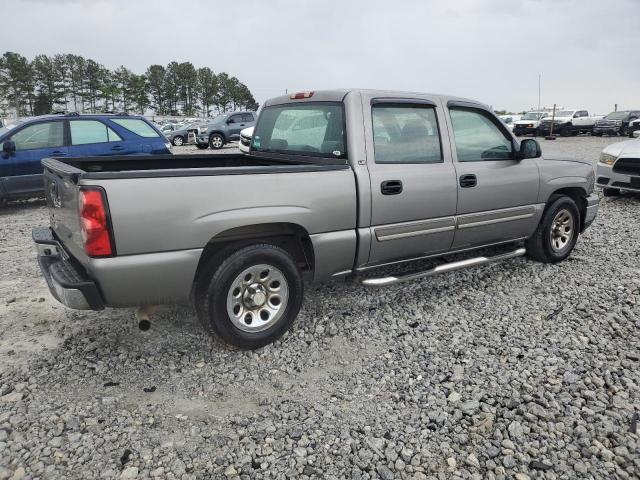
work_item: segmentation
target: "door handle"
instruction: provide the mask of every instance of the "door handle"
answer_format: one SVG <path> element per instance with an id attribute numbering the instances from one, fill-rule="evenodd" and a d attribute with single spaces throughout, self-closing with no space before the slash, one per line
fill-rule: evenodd
<path id="1" fill-rule="evenodd" d="M 119 145 L 115 145 L 117 146 L 114 146 L 110 149 L 116 151 L 120 151 L 124 149 L 124 147 Z"/>
<path id="2" fill-rule="evenodd" d="M 464 174 L 466 175 L 461 175 L 459 179 L 459 183 L 462 188 L 471 188 L 476 186 L 477 184 L 477 179 L 476 175 L 472 174 Z"/>
<path id="3" fill-rule="evenodd" d="M 66 154 L 66 152 L 60 151 L 55 151 L 51 152 L 51 155 L 56 156 L 65 156 Z"/>
<path id="4" fill-rule="evenodd" d="M 396 195 L 402 193 L 403 189 L 402 181 L 398 180 L 389 180 L 381 182 L 381 193 L 384 195 Z"/>

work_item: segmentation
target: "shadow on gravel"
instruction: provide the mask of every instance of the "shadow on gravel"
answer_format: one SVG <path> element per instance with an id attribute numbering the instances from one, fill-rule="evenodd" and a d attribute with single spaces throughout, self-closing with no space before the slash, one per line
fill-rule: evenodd
<path id="1" fill-rule="evenodd" d="M 37 197 L 37 198 L 14 200 L 9 201 L 4 204 L 0 203 L 0 215 L 19 213 L 27 210 L 40 208 L 46 205 L 46 201 L 44 197 Z"/>

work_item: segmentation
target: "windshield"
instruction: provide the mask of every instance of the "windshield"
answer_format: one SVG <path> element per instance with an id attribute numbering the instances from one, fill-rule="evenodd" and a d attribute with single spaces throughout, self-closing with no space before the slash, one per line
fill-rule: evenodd
<path id="1" fill-rule="evenodd" d="M 14 128 L 18 126 L 18 125 L 23 122 L 17 122 L 10 124 L 8 124 L 4 127 L 0 128 L 0 136 L 2 136 Z"/>
<path id="2" fill-rule="evenodd" d="M 604 118 L 608 120 L 621 120 L 626 119 L 629 113 L 628 111 L 619 111 L 617 112 L 612 112 L 605 116 Z"/>
<path id="3" fill-rule="evenodd" d="M 335 158 L 346 158 L 343 113 L 342 103 L 330 102 L 303 103 L 279 105 L 265 108 L 261 114 L 260 120 L 254 132 L 251 148 L 254 151 L 281 153 L 292 153 L 311 156 Z"/>
<path id="4" fill-rule="evenodd" d="M 572 117 L 574 113 L 574 111 L 567 111 L 564 110 L 560 111 L 556 111 L 555 113 L 555 117 Z"/>
<path id="5" fill-rule="evenodd" d="M 222 114 L 217 116 L 209 123 L 216 124 L 224 123 L 228 117 L 228 115 L 224 114 Z"/>
<path id="6" fill-rule="evenodd" d="M 545 113 L 537 112 L 528 112 L 522 116 L 521 120 L 537 120 L 541 118 L 544 114 Z"/>

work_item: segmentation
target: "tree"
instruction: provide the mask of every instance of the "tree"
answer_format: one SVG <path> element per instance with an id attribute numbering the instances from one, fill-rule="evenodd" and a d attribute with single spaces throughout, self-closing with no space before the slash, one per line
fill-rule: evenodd
<path id="1" fill-rule="evenodd" d="M 204 67 L 197 70 L 197 98 L 202 106 L 202 111 L 204 116 L 208 116 L 210 113 L 210 107 L 214 104 L 218 86 L 218 79 L 215 73 L 208 67 Z"/>
<path id="2" fill-rule="evenodd" d="M 34 79 L 33 70 L 27 59 L 21 55 L 13 52 L 6 52 L 0 59 L 0 91 L 7 100 L 8 107 L 15 110 L 18 115 L 33 115 L 34 97 Z"/>
<path id="3" fill-rule="evenodd" d="M 34 111 L 35 115 L 50 113 L 55 110 L 61 105 L 64 105 L 63 94 L 59 80 L 56 65 L 54 60 L 45 55 L 37 55 L 32 63 L 36 92 L 36 99 Z"/>
<path id="4" fill-rule="evenodd" d="M 151 108 L 155 110 L 159 114 L 166 114 L 166 99 L 165 86 L 166 68 L 160 65 L 152 65 L 147 69 L 146 74 L 149 92 L 151 96 Z"/>
<path id="5" fill-rule="evenodd" d="M 256 109 L 258 105 L 247 87 L 236 78 L 224 73 L 217 75 L 208 67 L 196 69 L 191 62 L 170 62 L 166 67 L 161 65 L 150 65 L 144 74 L 136 74 L 122 65 L 113 71 L 92 60 L 75 54 L 38 55 L 30 63 L 25 57 L 13 52 L 5 52 L 0 59 L 0 112 L 14 111 L 18 115 L 45 114 L 59 109 L 93 113 L 120 110 L 134 110 L 142 114 L 150 108 L 158 114 L 179 113 L 190 116 L 200 112 L 208 116 L 214 108 L 220 113 L 230 109 Z"/>

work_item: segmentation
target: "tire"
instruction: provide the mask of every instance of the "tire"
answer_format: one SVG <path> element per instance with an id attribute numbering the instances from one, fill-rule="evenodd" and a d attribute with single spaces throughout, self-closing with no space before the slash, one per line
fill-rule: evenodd
<path id="1" fill-rule="evenodd" d="M 217 150 L 223 148 L 225 141 L 224 137 L 221 134 L 215 133 L 209 137 L 209 148 Z"/>
<path id="2" fill-rule="evenodd" d="M 609 188 L 603 188 L 603 195 L 606 197 L 617 197 L 621 196 L 621 192 L 619 189 Z"/>
<path id="3" fill-rule="evenodd" d="M 197 144 L 197 148 L 201 150 L 203 150 L 208 148 L 208 145 L 206 144 Z"/>
<path id="4" fill-rule="evenodd" d="M 623 126 L 620 130 L 619 134 L 620 134 L 621 137 L 625 137 L 629 135 L 629 130 L 627 126 Z"/>
<path id="5" fill-rule="evenodd" d="M 580 228 L 580 214 L 577 206 L 573 199 L 564 195 L 553 195 L 550 199 L 540 222 L 534 234 L 525 243 L 527 254 L 531 259 L 545 263 L 556 263 L 564 260 L 570 255 L 577 241 Z M 567 227 L 571 228 L 570 235 L 561 235 L 568 233 Z"/>
<path id="6" fill-rule="evenodd" d="M 572 134 L 572 130 L 571 126 L 567 126 L 569 125 L 562 127 L 559 133 L 561 137 L 568 137 Z"/>
<path id="7" fill-rule="evenodd" d="M 180 136 L 177 136 L 173 138 L 172 144 L 175 146 L 182 146 L 184 143 L 184 138 Z"/>
<path id="8" fill-rule="evenodd" d="M 603 133 L 602 135 L 602 132 L 593 132 L 592 130 L 592 136 L 602 137 Z"/>
<path id="9" fill-rule="evenodd" d="M 271 244 L 259 243 L 227 251 L 221 255 L 212 259 L 210 265 L 199 278 L 195 294 L 196 309 L 201 322 L 209 332 L 215 334 L 228 343 L 242 349 L 256 349 L 273 342 L 290 329 L 297 316 L 302 304 L 304 291 L 301 273 L 290 255 L 280 247 Z"/>

